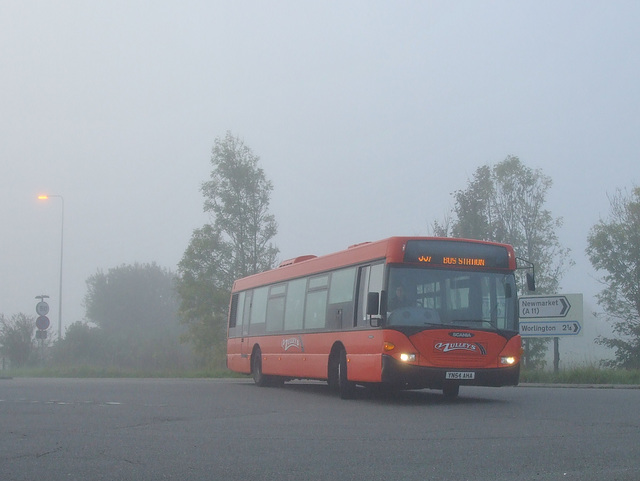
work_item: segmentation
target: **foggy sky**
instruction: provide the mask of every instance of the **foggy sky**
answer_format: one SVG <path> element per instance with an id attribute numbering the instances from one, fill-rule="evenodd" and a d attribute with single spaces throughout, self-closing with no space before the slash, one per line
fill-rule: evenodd
<path id="1" fill-rule="evenodd" d="M 452 191 L 464 189 L 478 166 L 497 163 L 512 155 L 554 179 L 546 203 L 553 216 L 565 219 L 558 240 L 571 250 L 575 265 L 562 281 L 562 293 L 585 293 L 585 302 L 596 308 L 593 296 L 601 288 L 584 252 L 588 231 L 609 209 L 607 194 L 639 183 L 640 2 L 537 1 L 451 2 L 322 2 L 16 1 L 0 1 L 0 238 L 0 312 L 9 315 L 19 312 L 35 315 L 35 295 L 50 294 L 52 325 L 57 326 L 61 199 L 36 200 L 42 192 L 64 196 L 63 325 L 84 319 L 85 280 L 97 271 L 135 262 L 155 262 L 174 271 L 194 230 L 210 220 L 202 211 L 201 184 L 209 178 L 212 142 L 228 130 L 241 137 L 257 156 L 273 186 L 271 209 L 280 227 L 275 241 L 282 260 L 304 254 L 327 254 L 355 243 L 398 235 L 429 235 L 433 220 L 442 220 L 453 205 Z"/>

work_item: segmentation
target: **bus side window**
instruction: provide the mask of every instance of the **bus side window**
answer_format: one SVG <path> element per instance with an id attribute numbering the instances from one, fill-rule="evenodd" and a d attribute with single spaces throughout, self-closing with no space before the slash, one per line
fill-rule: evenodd
<path id="1" fill-rule="evenodd" d="M 309 278 L 306 298 L 304 322 L 304 329 L 316 329 L 325 327 L 328 295 L 328 275 L 320 276 Z"/>
<path id="2" fill-rule="evenodd" d="M 265 334 L 266 330 L 265 328 L 266 320 L 266 311 L 269 287 L 261 287 L 254 290 L 253 293 L 251 305 L 251 313 L 249 329 L 249 334 L 252 336 Z"/>
<path id="3" fill-rule="evenodd" d="M 370 279 L 369 286 L 369 292 L 379 292 L 382 290 L 383 282 L 384 264 L 377 264 L 372 266 Z"/>
<path id="4" fill-rule="evenodd" d="M 331 278 L 329 292 L 329 304 L 327 314 L 327 320 L 326 324 L 327 328 L 332 329 L 352 328 L 354 317 L 354 295 L 356 275 L 356 268 L 348 268 L 336 271 L 331 274 Z"/>
<path id="5" fill-rule="evenodd" d="M 293 330 L 301 330 L 303 326 L 304 304 L 307 282 L 306 278 L 291 280 L 288 284 L 284 320 L 284 330 L 290 331 Z"/>
<path id="6" fill-rule="evenodd" d="M 284 324 L 284 307 L 285 297 L 287 293 L 287 284 L 280 284 L 276 286 L 271 286 L 269 293 L 269 299 L 267 302 L 267 331 L 273 332 L 274 331 L 282 331 Z"/>

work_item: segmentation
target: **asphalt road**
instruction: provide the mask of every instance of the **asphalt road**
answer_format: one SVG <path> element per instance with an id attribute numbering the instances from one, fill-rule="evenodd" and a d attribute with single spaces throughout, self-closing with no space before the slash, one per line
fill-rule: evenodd
<path id="1" fill-rule="evenodd" d="M 92 379 L 0 379 L 0 480 L 225 480 L 496 480 L 500 481 L 537 480 L 640 480 L 640 389 L 573 389 L 533 387 L 499 388 L 461 388 L 459 399 L 447 402 L 438 391 L 418 391 L 379 396 L 362 389 L 355 400 L 344 401 L 329 392 L 325 384 L 289 384 L 282 388 L 259 388 L 244 380 Z"/>

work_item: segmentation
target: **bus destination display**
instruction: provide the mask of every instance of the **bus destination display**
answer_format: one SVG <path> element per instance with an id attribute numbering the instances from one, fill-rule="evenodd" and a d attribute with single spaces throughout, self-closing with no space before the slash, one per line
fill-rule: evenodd
<path id="1" fill-rule="evenodd" d="M 404 261 L 409 262 L 442 266 L 478 267 L 483 268 L 509 268 L 509 259 L 507 249 L 501 246 L 466 242 L 435 240 L 416 240 L 407 242 L 405 252 Z"/>

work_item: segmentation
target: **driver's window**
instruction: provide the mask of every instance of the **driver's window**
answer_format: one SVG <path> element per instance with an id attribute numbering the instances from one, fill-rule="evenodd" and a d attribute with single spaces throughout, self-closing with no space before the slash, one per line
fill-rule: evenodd
<path id="1" fill-rule="evenodd" d="M 383 276 L 384 270 L 384 264 L 378 264 L 370 266 L 363 266 L 359 268 L 359 299 L 357 317 L 357 327 L 371 327 L 366 313 L 367 295 L 370 292 L 375 292 L 380 293 L 382 289 Z"/>

